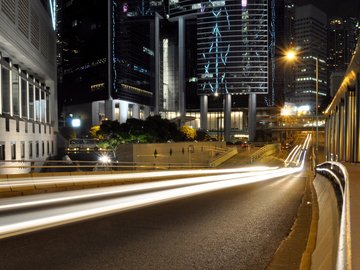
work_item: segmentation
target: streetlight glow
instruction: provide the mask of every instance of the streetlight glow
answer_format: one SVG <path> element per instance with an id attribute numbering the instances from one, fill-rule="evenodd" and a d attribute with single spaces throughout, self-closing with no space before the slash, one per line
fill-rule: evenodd
<path id="1" fill-rule="evenodd" d="M 285 55 L 288 60 L 292 60 L 296 59 L 296 52 L 294 50 L 290 50 L 286 52 L 286 55 Z"/>

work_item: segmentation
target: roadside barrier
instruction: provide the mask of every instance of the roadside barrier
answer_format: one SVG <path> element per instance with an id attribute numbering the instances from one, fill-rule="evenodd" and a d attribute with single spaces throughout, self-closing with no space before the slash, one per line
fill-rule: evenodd
<path id="1" fill-rule="evenodd" d="M 331 184 L 335 193 L 339 220 L 339 228 L 337 244 L 337 248 L 336 265 L 331 266 L 333 269 L 342 270 L 351 270 L 351 242 L 350 219 L 350 201 L 349 180 L 349 176 L 347 171 L 344 165 L 338 162 L 329 161 L 319 164 L 316 168 L 316 172 L 323 176 L 330 181 Z M 326 210 L 319 207 L 319 215 Z M 323 239 L 317 239 L 317 243 L 325 240 Z M 319 227 L 318 230 L 319 231 L 327 229 Z M 331 247 L 327 247 L 330 249 Z M 316 248 L 314 252 L 316 252 Z"/>

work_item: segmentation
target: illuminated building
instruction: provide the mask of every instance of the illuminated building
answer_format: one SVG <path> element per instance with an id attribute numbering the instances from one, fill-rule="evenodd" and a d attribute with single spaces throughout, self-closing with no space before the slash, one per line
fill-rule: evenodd
<path id="1" fill-rule="evenodd" d="M 349 64 L 354 50 L 355 50 L 357 34 L 357 26 L 359 23 L 357 19 L 353 18 L 341 19 L 343 18 L 335 18 L 330 20 L 329 19 L 328 36 L 328 64 L 329 72 L 338 71 L 345 71 Z"/>
<path id="2" fill-rule="evenodd" d="M 318 89 L 319 104 L 320 106 L 328 94 L 327 71 L 327 66 L 326 62 L 327 56 L 327 18 L 326 14 L 311 4 L 305 6 L 297 7 L 295 10 L 295 46 L 299 49 L 298 58 L 295 69 L 295 91 L 291 100 L 297 106 L 310 105 L 312 111 L 315 111 L 316 89 L 316 60 L 318 57 L 319 67 Z"/>
<path id="3" fill-rule="evenodd" d="M 282 15 L 283 1 L 256 0 L 238 1 L 233 0 L 219 1 L 182 0 L 162 1 L 135 0 L 131 1 L 112 1 L 107 15 L 105 1 L 97 0 L 89 2 L 87 8 L 82 9 L 79 0 L 64 1 L 65 7 L 61 12 L 66 13 L 64 31 L 64 53 L 63 57 L 64 81 L 62 88 L 65 94 L 63 100 L 67 104 L 65 112 L 87 117 L 90 124 L 97 124 L 102 117 L 123 122 L 130 117 L 140 118 L 159 113 L 164 117 L 178 120 L 182 124 L 190 118 L 196 118 L 193 127 L 207 129 L 207 121 L 200 121 L 198 112 L 207 97 L 209 111 L 217 111 L 218 115 L 209 117 L 217 124 L 209 123 L 208 127 L 232 127 L 229 129 L 244 132 L 247 127 L 245 108 L 248 102 L 248 94 L 260 93 L 258 100 L 265 106 L 273 106 L 281 102 L 282 82 L 276 81 L 276 76 L 282 72 L 275 69 L 276 45 L 281 35 L 275 36 L 275 27 L 283 24 L 279 16 L 277 22 L 275 9 L 278 7 Z M 219 111 L 224 111 L 223 102 L 224 95 L 228 98 L 226 104 L 231 104 L 234 110 L 227 106 L 227 112 L 220 116 Z M 102 24 L 108 17 L 110 22 Z M 89 129 L 89 124 L 84 129 Z"/>
<path id="4" fill-rule="evenodd" d="M 275 2 L 265 0 L 219 1 L 170 1 L 169 12 L 170 21 L 178 22 L 179 42 L 178 88 L 180 95 L 180 115 L 185 115 L 184 97 L 183 93 L 185 88 L 186 72 L 183 65 L 185 52 L 185 37 L 184 33 L 187 26 L 186 21 L 196 19 L 197 35 L 196 39 L 197 57 L 197 92 L 200 97 L 200 124 L 203 129 L 208 129 L 208 108 L 213 103 L 221 104 L 222 110 L 224 109 L 223 118 L 218 125 L 224 126 L 225 139 L 229 141 L 232 122 L 231 104 L 245 98 L 239 95 L 249 94 L 254 97 L 255 93 L 262 94 L 270 94 L 266 102 L 270 105 L 274 105 L 275 95 L 273 82 L 275 73 L 274 64 L 270 59 L 275 57 L 275 16 L 273 12 L 275 8 Z M 218 95 L 225 101 L 219 101 Z M 250 104 L 254 104 L 255 99 L 253 98 Z"/>
<path id="5" fill-rule="evenodd" d="M 268 93 L 269 85 L 269 55 L 268 50 L 270 43 L 268 34 L 269 28 L 268 20 L 269 16 L 268 11 L 268 1 L 247 1 L 211 1 L 203 6 L 197 17 L 198 33 L 198 55 L 201 56 L 198 60 L 198 90 L 199 94 L 206 94 L 210 95 L 223 94 Z"/>
<path id="6" fill-rule="evenodd" d="M 22 160 L 22 166 L 30 165 L 29 160 L 44 160 L 56 153 L 57 111 L 57 104 L 55 48 L 55 1 L 31 1 L 27 0 L 19 1 L 0 0 L 0 7 L 0 120 L 0 162 L 2 166 L 0 173 L 26 173 L 30 169 L 4 169 L 6 165 L 15 166 L 20 164 L 16 162 Z M 11 161 L 3 164 L 4 160 Z"/>
<path id="7" fill-rule="evenodd" d="M 64 115 L 75 115 L 83 119 L 82 133 L 86 133 L 91 126 L 99 124 L 103 118 L 118 120 L 121 124 L 129 118 L 135 118 L 144 119 L 152 113 L 158 113 L 158 102 L 156 98 L 160 80 L 160 39 L 159 34 L 161 14 L 164 9 L 162 1 L 134 0 L 130 1 L 116 0 L 95 0 L 88 3 L 84 7 L 84 1 L 79 0 L 63 1 L 62 12 L 62 60 L 63 78 L 61 86 L 62 96 L 60 103 L 64 104 Z"/>

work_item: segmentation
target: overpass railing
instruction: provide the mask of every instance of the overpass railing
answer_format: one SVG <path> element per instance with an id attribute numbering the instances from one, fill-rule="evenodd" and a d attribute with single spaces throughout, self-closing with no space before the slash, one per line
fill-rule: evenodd
<path id="1" fill-rule="evenodd" d="M 338 162 L 329 161 L 318 165 L 316 168 L 316 172 L 322 175 L 330 181 L 334 189 L 337 200 L 337 204 L 339 216 L 340 231 L 338 232 L 339 236 L 338 243 L 336 263 L 336 270 L 351 270 L 351 242 L 350 219 L 350 201 L 349 180 L 349 176 L 347 171 L 344 165 Z M 322 209 L 319 209 L 321 214 Z"/>
<path id="2" fill-rule="evenodd" d="M 341 161 L 352 162 L 360 162 L 360 101 L 360 75 L 360 39 L 359 39 L 351 61 L 348 67 L 343 80 L 336 94 L 324 113 L 326 117 L 325 130 L 325 139 L 326 159 L 330 160 L 331 156 L 336 157 Z"/>

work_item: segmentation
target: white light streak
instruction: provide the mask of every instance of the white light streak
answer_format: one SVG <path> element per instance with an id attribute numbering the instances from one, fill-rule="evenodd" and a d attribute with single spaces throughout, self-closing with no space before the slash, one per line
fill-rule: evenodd
<path id="1" fill-rule="evenodd" d="M 2 238 L 51 227 L 63 224 L 111 214 L 173 200 L 201 194 L 208 192 L 269 180 L 294 174 L 301 171 L 303 167 L 295 168 L 284 168 L 254 176 L 240 178 L 220 181 L 192 186 L 177 188 L 161 191 L 151 192 L 138 195 L 131 195 L 120 198 L 112 198 L 100 201 L 89 202 L 70 206 L 60 206 L 54 209 L 40 210 L 26 214 L 15 214 L 4 216 L 0 219 L 0 238 Z"/>
<path id="2" fill-rule="evenodd" d="M 56 0 L 49 0 L 49 5 L 50 9 L 51 17 L 52 22 L 53 30 L 56 30 Z"/>
<path id="3" fill-rule="evenodd" d="M 66 192 L 62 193 L 61 197 L 56 193 L 36 195 L 29 197 L 28 196 L 5 199 L 0 201 L 0 211 L 5 211 L 52 204 L 78 201 L 88 199 L 94 199 L 107 196 L 122 195 L 132 192 L 143 192 L 163 188 L 173 188 L 188 185 L 193 185 L 226 180 L 237 179 L 248 177 L 252 177 L 264 174 L 264 171 L 238 173 L 225 175 L 219 175 L 181 179 L 165 181 L 160 181 L 148 183 L 134 184 L 119 186 L 82 190 Z M 275 170 L 268 170 L 267 173 L 278 172 Z"/>
<path id="4" fill-rule="evenodd" d="M 16 179 L 16 178 L 6 181 L 0 183 L 0 187 L 14 187 L 39 186 L 67 184 L 75 184 L 96 182 L 100 181 L 107 182 L 119 181 L 124 180 L 134 181 L 139 180 L 146 180 L 163 177 L 186 176 L 221 174 L 236 173 L 256 171 L 271 170 L 277 169 L 277 167 L 257 166 L 259 167 L 254 166 L 252 167 L 246 167 L 230 169 L 225 169 L 191 170 L 165 171 L 156 172 L 126 173 L 113 174 L 95 175 L 69 175 L 65 176 L 43 177 L 37 178 L 36 180 L 30 179 L 22 179 L 24 178 Z"/>

